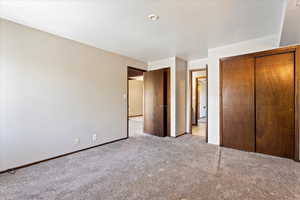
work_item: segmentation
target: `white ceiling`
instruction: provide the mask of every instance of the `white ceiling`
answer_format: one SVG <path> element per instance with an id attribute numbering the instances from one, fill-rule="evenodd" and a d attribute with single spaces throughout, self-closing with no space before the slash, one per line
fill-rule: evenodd
<path id="1" fill-rule="evenodd" d="M 210 23 L 213 25 L 209 27 L 209 48 L 212 48 L 226 45 L 242 41 L 266 36 L 271 35 L 279 35 L 281 31 L 281 20 L 283 16 L 284 6 L 284 0 L 219 0 L 212 12 L 209 16 L 213 16 L 213 18 L 209 18 Z"/>
<path id="2" fill-rule="evenodd" d="M 285 46 L 293 44 L 299 44 L 300 42 L 300 7 L 296 7 L 296 4 L 297 0 L 289 0 L 285 15 L 284 24 L 281 37 L 281 46 Z"/>
<path id="3" fill-rule="evenodd" d="M 0 17 L 4 18 L 48 32 L 103 49 L 148 62 L 172 56 L 177 56 L 187 60 L 191 60 L 206 57 L 208 48 L 216 47 L 255 38 L 279 33 L 281 16 L 284 0 L 162 0 L 0 0 Z M 155 22 L 149 21 L 147 16 L 153 13 L 159 15 L 160 19 Z"/>

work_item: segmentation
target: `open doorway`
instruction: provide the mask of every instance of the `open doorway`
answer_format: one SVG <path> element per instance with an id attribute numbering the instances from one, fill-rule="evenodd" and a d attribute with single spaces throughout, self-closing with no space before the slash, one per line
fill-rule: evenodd
<path id="1" fill-rule="evenodd" d="M 208 130 L 207 121 L 208 105 L 207 107 L 208 99 L 208 90 L 207 67 L 204 69 L 194 70 L 190 71 L 190 75 L 191 101 L 191 128 L 190 128 L 192 135 L 198 136 L 203 138 L 207 143 L 208 139 Z"/>
<path id="2" fill-rule="evenodd" d="M 128 137 L 135 137 L 143 135 L 144 123 L 144 74 L 145 70 L 138 69 L 130 67 L 128 67 L 127 79 L 128 93 L 128 110 Z"/>
<path id="3" fill-rule="evenodd" d="M 128 67 L 128 85 L 127 83 L 128 88 L 127 93 L 128 105 L 127 109 L 128 117 L 128 124 L 127 137 L 133 137 L 149 135 L 157 136 L 161 137 L 170 136 L 170 68 L 166 68 L 155 70 L 147 71 L 130 67 Z"/>
<path id="4" fill-rule="evenodd" d="M 144 132 L 150 135 L 162 137 L 170 136 L 170 111 L 171 113 L 170 104 L 170 91 L 170 68 L 162 68 L 164 69 L 152 70 L 144 73 Z"/>

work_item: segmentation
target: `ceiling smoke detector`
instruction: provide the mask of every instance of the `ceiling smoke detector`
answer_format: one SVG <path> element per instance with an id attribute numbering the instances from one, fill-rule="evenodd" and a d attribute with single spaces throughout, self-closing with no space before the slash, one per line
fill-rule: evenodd
<path id="1" fill-rule="evenodd" d="M 154 14 L 151 14 L 147 17 L 152 21 L 157 21 L 159 18 L 160 17 Z"/>

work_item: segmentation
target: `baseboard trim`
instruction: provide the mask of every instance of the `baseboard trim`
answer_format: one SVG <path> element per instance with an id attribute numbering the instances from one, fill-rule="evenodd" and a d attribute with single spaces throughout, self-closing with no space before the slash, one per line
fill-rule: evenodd
<path id="1" fill-rule="evenodd" d="M 136 115 L 128 116 L 128 118 L 133 117 L 140 117 L 144 115 L 142 114 L 140 115 Z"/>
<path id="2" fill-rule="evenodd" d="M 178 135 L 177 134 L 175 138 L 177 138 L 184 135 L 189 134 L 186 132 L 183 133 Z"/>
<path id="3" fill-rule="evenodd" d="M 300 162 L 299 156 L 297 156 L 294 160 L 294 161 L 299 162 Z"/>
<path id="4" fill-rule="evenodd" d="M 101 144 L 86 148 L 75 151 L 69 153 L 63 154 L 53 157 L 46 159 L 31 163 L 27 164 L 12 168 L 1 171 L 0 170 L 0 174 L 6 173 L 8 172 L 17 170 L 23 168 L 29 167 L 33 165 L 35 165 L 52 160 L 63 157 L 83 151 L 98 147 L 109 144 L 117 142 L 128 139 L 128 137 L 124 137 L 126 138 L 123 138 L 115 140 Z"/>

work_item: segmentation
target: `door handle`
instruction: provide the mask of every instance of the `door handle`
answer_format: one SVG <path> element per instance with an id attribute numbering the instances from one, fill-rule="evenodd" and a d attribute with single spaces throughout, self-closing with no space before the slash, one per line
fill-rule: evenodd
<path id="1" fill-rule="evenodd" d="M 167 105 L 160 105 L 160 109 L 161 108 L 167 107 Z"/>

